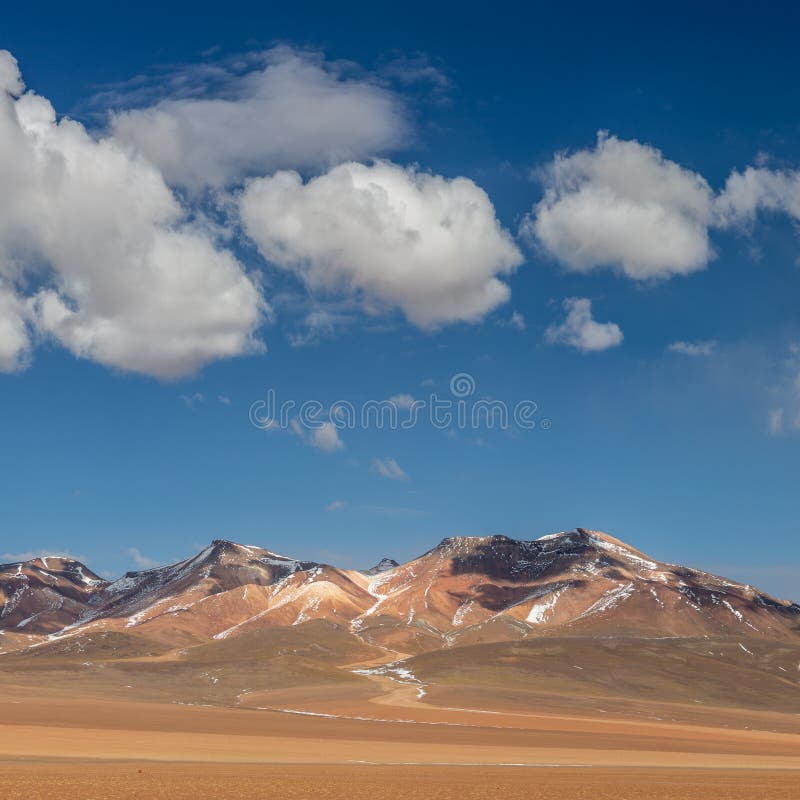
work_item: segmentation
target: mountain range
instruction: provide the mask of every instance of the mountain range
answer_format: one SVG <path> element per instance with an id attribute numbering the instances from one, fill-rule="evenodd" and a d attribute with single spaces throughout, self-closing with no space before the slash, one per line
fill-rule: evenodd
<path id="1" fill-rule="evenodd" d="M 130 573 L 114 581 L 105 581 L 80 562 L 64 557 L 45 557 L 0 566 L 0 652 L 37 648 L 92 631 L 133 636 L 164 646 L 184 647 L 227 640 L 265 629 L 293 628 L 321 620 L 369 646 L 409 654 L 490 642 L 507 642 L 546 636 L 740 637 L 800 643 L 800 605 L 775 598 L 753 587 L 697 570 L 660 562 L 607 534 L 581 528 L 524 542 L 503 536 L 445 538 L 428 552 L 402 565 L 387 557 L 371 569 L 355 570 L 282 556 L 263 548 L 218 539 L 193 557 L 171 565 Z"/>

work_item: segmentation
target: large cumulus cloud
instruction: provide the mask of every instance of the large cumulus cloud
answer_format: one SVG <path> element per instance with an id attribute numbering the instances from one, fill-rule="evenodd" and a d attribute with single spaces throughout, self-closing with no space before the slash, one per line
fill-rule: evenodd
<path id="1" fill-rule="evenodd" d="M 663 278 L 703 269 L 714 254 L 707 231 L 712 219 L 713 192 L 703 177 L 665 158 L 659 150 L 635 141 L 624 141 L 600 132 L 595 148 L 557 156 L 541 174 L 545 190 L 544 196 L 520 226 L 522 234 L 539 245 L 569 270 L 585 272 L 601 267 L 614 267 L 635 280 Z"/>
<path id="2" fill-rule="evenodd" d="M 94 139 L 80 124 L 69 119 L 58 120 L 50 102 L 32 92 L 25 92 L 17 63 L 7 51 L 0 51 L 0 244 L 0 368 L 13 369 L 22 364 L 30 348 L 31 336 L 52 337 L 76 355 L 113 367 L 169 378 L 188 374 L 212 360 L 253 351 L 262 347 L 255 336 L 266 306 L 257 287 L 230 251 L 220 248 L 200 223 L 192 223 L 157 168 L 123 148 L 113 137 Z"/>
<path id="3" fill-rule="evenodd" d="M 266 174 L 280 168 L 325 168 L 338 161 L 374 155 L 403 144 L 411 132 L 404 107 L 395 95 L 367 77 L 348 77 L 334 64 L 326 63 L 317 56 L 280 47 L 263 54 L 264 63 L 239 75 L 233 68 L 217 67 L 211 95 L 165 98 L 146 107 L 113 114 L 111 128 L 116 138 L 143 154 L 161 169 L 168 182 L 195 188 L 235 184 L 250 175 Z"/>
<path id="4" fill-rule="evenodd" d="M 313 291 L 349 293 L 377 306 L 399 307 L 411 322 L 425 328 L 456 321 L 476 321 L 509 298 L 509 289 L 502 276 L 510 274 L 523 260 L 510 235 L 500 226 L 487 194 L 468 178 L 449 179 L 382 161 L 370 165 L 348 162 L 304 183 L 298 172 L 286 171 L 250 182 L 240 199 L 241 215 L 245 231 L 256 242 L 265 259 L 297 274 Z"/>

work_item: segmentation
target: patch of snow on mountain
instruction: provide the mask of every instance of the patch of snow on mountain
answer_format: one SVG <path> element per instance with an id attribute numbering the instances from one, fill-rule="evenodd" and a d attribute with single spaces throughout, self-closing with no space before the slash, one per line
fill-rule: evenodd
<path id="1" fill-rule="evenodd" d="M 755 626 L 750 623 L 743 615 L 743 614 L 732 606 L 729 601 L 723 599 L 722 604 L 730 611 L 739 622 L 746 625 L 754 630 L 758 630 Z"/>
<path id="2" fill-rule="evenodd" d="M 0 618 L 8 616 L 13 612 L 21 600 L 25 593 L 28 585 L 24 585 L 17 588 L 12 595 L 6 602 L 0 614 Z M 27 576 L 20 576 L 23 577 L 27 579 Z"/>
<path id="3" fill-rule="evenodd" d="M 120 593 L 129 591 L 136 588 L 141 582 L 139 575 L 126 575 L 111 583 L 105 590 L 110 593 Z"/>
<path id="4" fill-rule="evenodd" d="M 659 569 L 659 565 L 655 562 L 637 555 L 628 549 L 608 541 L 598 536 L 591 536 L 593 543 L 600 548 L 604 550 L 612 553 L 645 569 L 654 571 Z"/>
<path id="5" fill-rule="evenodd" d="M 138 625 L 143 621 L 145 616 L 150 612 L 162 605 L 164 601 L 160 600 L 155 603 L 143 609 L 129 617 L 125 627 L 134 627 Z"/>
<path id="6" fill-rule="evenodd" d="M 84 574 L 82 565 L 75 562 L 72 565 L 74 573 L 77 573 L 79 580 L 86 585 L 91 586 L 96 586 L 101 584 L 104 582 L 102 579 L 90 578 Z"/>
<path id="7" fill-rule="evenodd" d="M 31 622 L 37 618 L 41 612 L 32 615 L 26 618 L 17 624 L 17 628 L 20 629 L 25 627 Z"/>
<path id="8" fill-rule="evenodd" d="M 662 601 L 654 587 L 650 586 L 649 590 L 652 596 L 661 608 L 664 608 L 665 606 L 664 602 Z"/>
<path id="9" fill-rule="evenodd" d="M 216 640 L 222 640 L 227 638 L 238 629 L 251 622 L 258 620 L 267 614 L 272 609 L 266 609 L 212 636 Z"/>
<path id="10" fill-rule="evenodd" d="M 424 697 L 426 693 L 426 684 L 419 680 L 407 666 L 401 666 L 403 661 L 389 663 L 375 667 L 351 670 L 353 673 L 368 676 L 384 676 L 395 682 L 406 685 L 414 685 L 417 689 L 417 699 Z"/>
<path id="11" fill-rule="evenodd" d="M 322 598 L 319 596 L 308 598 L 302 607 L 292 625 L 297 625 L 309 620 L 314 619 L 310 612 L 314 612 L 319 610 L 320 605 Z"/>
<path id="12" fill-rule="evenodd" d="M 559 532 L 538 537 L 535 541 L 540 542 L 550 541 L 561 538 L 569 534 L 564 531 Z"/>
<path id="13" fill-rule="evenodd" d="M 472 609 L 475 604 L 473 600 L 462 602 L 462 603 L 457 609 L 453 617 L 452 622 L 453 626 L 457 627 L 463 624 L 464 618 Z"/>
<path id="14" fill-rule="evenodd" d="M 530 624 L 540 624 L 544 622 L 546 614 L 554 608 L 560 596 L 564 590 L 560 589 L 552 592 L 550 598 L 543 602 L 535 603 L 531 608 L 526 618 L 526 622 Z"/>
<path id="15" fill-rule="evenodd" d="M 379 609 L 382 604 L 389 598 L 390 594 L 381 592 L 384 585 L 392 579 L 396 573 L 394 571 L 380 573 L 372 578 L 367 585 L 367 591 L 372 597 L 376 598 L 376 602 L 362 614 L 355 618 L 351 624 L 351 628 L 354 623 L 361 623 L 364 618 L 374 615 Z M 408 583 L 393 592 L 396 593 L 403 590 L 403 588 L 409 588 L 410 584 Z M 409 571 L 413 580 L 414 575 L 413 571 Z"/>
<path id="16" fill-rule="evenodd" d="M 678 590 L 683 596 L 687 604 L 695 610 L 699 612 L 702 611 L 700 605 L 700 601 L 696 594 L 682 581 L 679 584 Z"/>
<path id="17" fill-rule="evenodd" d="M 585 617 L 590 615 L 604 612 L 617 605 L 621 602 L 630 597 L 634 590 L 634 584 L 630 582 L 626 584 L 619 585 L 605 592 L 601 598 L 581 614 L 579 618 Z"/>

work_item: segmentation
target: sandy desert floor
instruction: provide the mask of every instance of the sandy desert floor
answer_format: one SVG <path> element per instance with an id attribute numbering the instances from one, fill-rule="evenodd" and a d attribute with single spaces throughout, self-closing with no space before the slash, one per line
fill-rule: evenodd
<path id="1" fill-rule="evenodd" d="M 795 800 L 800 794 L 800 733 L 776 730 L 776 714 L 749 714 L 750 730 L 707 708 L 706 717 L 691 724 L 607 716 L 519 712 L 484 713 L 417 702 L 415 688 L 388 683 L 369 701 L 345 694 L 325 706 L 310 693 L 280 691 L 246 699 L 266 706 L 246 708 L 220 708 L 88 697 L 64 698 L 64 689 L 4 684 L 0 706 L 0 797 L 15 798 L 196 798 L 375 798 L 479 797 L 640 800 L 670 798 Z"/>
<path id="2" fill-rule="evenodd" d="M 578 655 L 599 659 L 605 651 L 573 644 L 560 657 L 553 641 L 535 647 L 536 669 L 503 672 L 506 645 L 485 657 L 483 649 L 459 654 L 456 672 L 442 655 L 420 658 L 413 684 L 380 674 L 354 674 L 352 669 L 378 665 L 402 654 L 333 666 L 324 661 L 231 642 L 222 647 L 150 656 L 32 650 L 24 657 L 5 656 L 0 671 L 0 797 L 31 799 L 61 797 L 88 800 L 127 798 L 343 798 L 518 798 L 574 800 L 796 800 L 800 797 L 800 716 L 795 698 L 797 682 L 787 679 L 759 695 L 757 679 L 741 666 L 720 694 L 716 670 L 705 683 L 695 679 L 679 703 L 680 685 L 666 671 L 673 650 L 658 651 L 651 665 L 628 674 L 625 657 L 605 666 L 603 684 L 580 677 L 591 672 L 568 668 Z M 560 659 L 546 676 L 550 650 Z M 631 682 L 631 677 L 646 675 L 651 687 Z M 739 691 L 745 679 L 752 683 L 748 696 Z M 694 658 L 684 647 L 679 657 Z"/>
<path id="3" fill-rule="evenodd" d="M 199 798 L 279 798 L 286 800 L 349 798 L 356 800 L 388 798 L 399 800 L 428 800 L 434 798 L 469 800 L 498 796 L 513 800 L 736 800 L 797 800 L 797 774 L 743 770 L 735 771 L 664 769 L 595 769 L 401 766 L 265 765 L 174 764 L 145 762 L 27 762 L 2 764 L 0 771 L 0 795 L 9 798 L 39 798 L 72 797 L 84 800 L 119 800 L 133 798 L 192 800 Z"/>

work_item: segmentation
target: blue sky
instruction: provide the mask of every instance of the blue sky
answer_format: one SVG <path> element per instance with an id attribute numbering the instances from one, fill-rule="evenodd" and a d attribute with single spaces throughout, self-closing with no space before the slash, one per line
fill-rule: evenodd
<path id="1" fill-rule="evenodd" d="M 711 569 L 798 599 L 797 475 L 800 438 L 800 241 L 800 113 L 795 9 L 754 18 L 731 7 L 674 7 L 659 18 L 630 6 L 553 9 L 500 3 L 491 16 L 455 6 L 406 5 L 395 14 L 370 6 L 285 8 L 232 2 L 221 11 L 140 4 L 133 13 L 94 3 L 47 7 L 34 19 L 19 7 L 5 11 L 0 72 L 3 95 L 0 220 L 0 556 L 67 550 L 107 575 L 184 556 L 216 536 L 256 543 L 281 552 L 355 566 L 418 555 L 444 536 L 500 533 L 527 538 L 580 525 L 608 531 L 657 557 Z M 281 400 L 361 403 L 393 397 L 450 397 L 450 379 L 468 372 L 479 398 L 537 403 L 535 430 L 439 430 L 424 421 L 409 430 L 263 430 L 252 426 L 248 409 L 272 388 Z"/>

